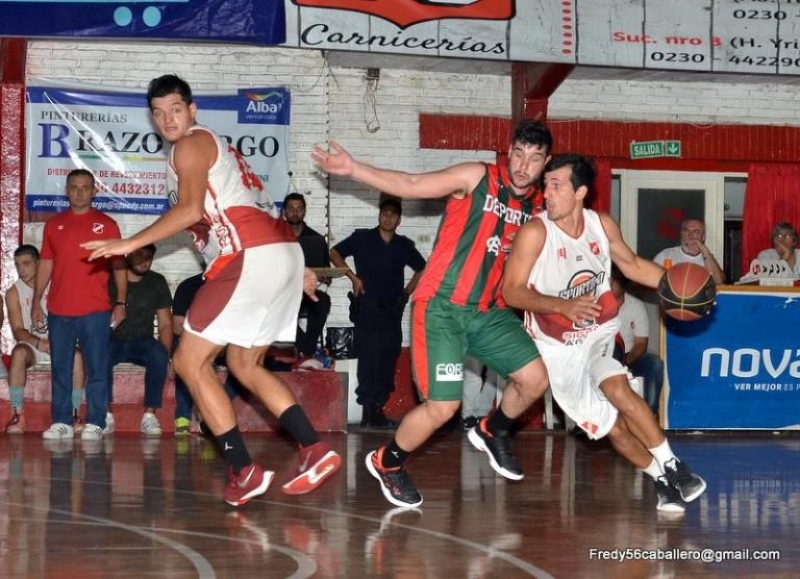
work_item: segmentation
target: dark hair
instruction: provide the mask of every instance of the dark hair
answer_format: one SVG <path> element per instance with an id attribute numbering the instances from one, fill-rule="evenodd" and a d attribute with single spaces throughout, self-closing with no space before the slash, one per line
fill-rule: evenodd
<path id="1" fill-rule="evenodd" d="M 595 177 L 595 171 L 590 158 L 574 153 L 564 153 L 553 158 L 545 165 L 544 174 L 568 166 L 572 169 L 570 181 L 575 191 L 582 186 L 586 186 L 589 191 L 593 189 Z"/>
<path id="2" fill-rule="evenodd" d="M 283 202 L 283 207 L 286 207 L 289 201 L 300 201 L 304 209 L 306 208 L 306 201 L 304 195 L 297 192 L 293 192 L 286 195 Z"/>
<path id="3" fill-rule="evenodd" d="M 379 211 L 382 211 L 386 208 L 390 208 L 394 210 L 399 216 L 402 215 L 402 207 L 401 203 L 398 199 L 390 197 L 384 197 L 379 204 Z"/>
<path id="4" fill-rule="evenodd" d="M 156 247 L 155 244 L 151 243 L 146 245 L 140 249 L 148 251 L 152 254 L 150 255 L 155 255 L 156 251 Z"/>
<path id="5" fill-rule="evenodd" d="M 148 87 L 147 96 L 148 107 L 152 109 L 152 99 L 159 98 L 172 94 L 176 94 L 180 95 L 185 104 L 189 105 L 193 103 L 192 91 L 188 83 L 176 75 L 172 74 L 167 74 L 151 80 Z"/>
<path id="6" fill-rule="evenodd" d="M 783 221 L 785 222 L 780 222 L 774 226 L 772 231 L 771 238 L 773 243 L 780 233 L 788 233 L 792 235 L 796 243 L 798 240 L 798 233 L 795 227 L 789 222 Z"/>
<path id="7" fill-rule="evenodd" d="M 17 247 L 13 254 L 13 257 L 19 257 L 25 255 L 30 255 L 34 260 L 39 261 L 40 259 L 40 255 L 39 251 L 35 246 L 28 244 L 24 244 Z"/>
<path id="8" fill-rule="evenodd" d="M 512 139 L 512 143 L 521 142 L 528 145 L 537 145 L 542 149 L 545 154 L 549 154 L 552 149 L 553 140 L 549 129 L 543 124 L 531 119 L 523 119 L 517 125 L 514 131 Z"/>
<path id="9" fill-rule="evenodd" d="M 95 177 L 93 173 L 87 169 L 83 168 L 77 168 L 69 172 L 66 179 L 67 184 L 71 178 L 79 176 L 85 176 L 90 177 L 93 185 L 95 184 Z"/>

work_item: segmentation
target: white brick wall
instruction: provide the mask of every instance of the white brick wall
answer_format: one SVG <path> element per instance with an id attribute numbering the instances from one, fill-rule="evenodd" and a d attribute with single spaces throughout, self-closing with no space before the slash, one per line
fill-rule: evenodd
<path id="1" fill-rule="evenodd" d="M 493 152 L 418 150 L 418 113 L 436 113 L 510 116 L 510 78 L 506 76 L 453 74 L 383 69 L 374 95 L 380 130 L 370 134 L 365 127 L 372 114 L 365 102 L 367 86 L 364 69 L 328 68 L 321 52 L 281 48 L 213 45 L 136 44 L 60 41 L 29 43 L 28 62 L 29 83 L 36 77 L 67 84 L 86 84 L 125 87 L 143 91 L 152 77 L 172 71 L 186 78 L 197 92 L 227 91 L 244 87 L 286 85 L 293 94 L 289 163 L 294 175 L 292 187 L 308 196 L 308 223 L 336 243 L 356 228 L 376 225 L 378 193 L 348 180 L 332 179 L 329 183 L 315 172 L 308 155 L 313 145 L 333 137 L 361 159 L 376 165 L 420 173 L 466 160 L 493 160 Z M 793 87 L 765 84 L 719 84 L 708 82 L 677 83 L 600 80 L 566 80 L 551 99 L 550 118 L 612 119 L 657 121 L 794 124 L 800 121 Z M 442 207 L 441 202 L 405 202 L 400 232 L 412 238 L 425 257 L 429 255 Z M 179 281 L 200 269 L 183 235 L 160 244 L 155 267 L 166 276 L 174 289 Z M 329 325 L 347 325 L 347 279 L 338 279 L 329 288 L 334 302 Z M 125 234 L 133 233 L 151 221 L 145 217 L 115 214 Z M 25 241 L 40 242 L 41 226 L 26 225 Z"/>

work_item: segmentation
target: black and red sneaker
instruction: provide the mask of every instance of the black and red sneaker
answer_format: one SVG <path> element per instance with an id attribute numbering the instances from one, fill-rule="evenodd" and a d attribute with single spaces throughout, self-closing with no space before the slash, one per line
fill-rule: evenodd
<path id="1" fill-rule="evenodd" d="M 383 494 L 388 501 L 396 506 L 412 508 L 422 504 L 423 498 L 416 488 L 407 472 L 402 466 L 390 469 L 383 467 L 381 463 L 381 458 L 385 450 L 384 446 L 379 449 L 368 453 L 365 460 L 366 466 L 371 475 L 379 481 Z"/>

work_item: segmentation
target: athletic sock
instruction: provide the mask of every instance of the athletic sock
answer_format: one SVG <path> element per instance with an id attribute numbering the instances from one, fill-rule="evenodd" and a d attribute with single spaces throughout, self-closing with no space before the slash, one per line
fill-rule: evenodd
<path id="1" fill-rule="evenodd" d="M 384 447 L 384 451 L 381 457 L 381 466 L 387 469 L 393 469 L 401 467 L 404 461 L 410 453 L 400 448 L 394 438 L 388 446 Z"/>
<path id="2" fill-rule="evenodd" d="M 515 420 L 510 418 L 506 415 L 499 406 L 489 417 L 487 421 L 487 429 L 489 433 L 501 435 L 506 434 L 514 424 Z"/>
<path id="3" fill-rule="evenodd" d="M 676 458 L 675 454 L 672 451 L 667 439 L 665 438 L 661 444 L 654 448 L 648 450 L 655 458 L 662 470 L 663 470 L 666 462 Z"/>
<path id="4" fill-rule="evenodd" d="M 239 428 L 236 425 L 234 428 L 216 437 L 218 443 L 225 459 L 232 468 L 234 473 L 238 475 L 242 468 L 253 462 L 245 445 Z"/>
<path id="5" fill-rule="evenodd" d="M 80 407 L 83 397 L 84 389 L 72 388 L 72 405 L 73 411 L 79 411 Z"/>
<path id="6" fill-rule="evenodd" d="M 279 423 L 295 440 L 300 446 L 305 448 L 314 444 L 319 441 L 319 437 L 299 404 L 295 404 L 284 411 L 279 418 Z"/>
<path id="7" fill-rule="evenodd" d="M 655 458 L 653 458 L 650 464 L 645 469 L 641 469 L 645 474 L 649 475 L 652 479 L 656 480 L 664 474 L 662 469 Z"/>
<path id="8" fill-rule="evenodd" d="M 24 399 L 24 386 L 9 386 L 9 400 L 11 405 L 15 412 L 21 413 L 23 409 Z"/>

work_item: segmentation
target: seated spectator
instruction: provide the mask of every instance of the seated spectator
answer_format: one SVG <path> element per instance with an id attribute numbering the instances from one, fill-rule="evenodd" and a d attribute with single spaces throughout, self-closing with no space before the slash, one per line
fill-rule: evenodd
<path id="1" fill-rule="evenodd" d="M 771 238 L 773 248 L 762 250 L 756 257 L 763 262 L 774 262 L 781 261 L 786 264 L 795 277 L 800 277 L 800 249 L 797 248 L 798 242 L 798 233 L 794 226 L 788 222 L 780 222 L 773 228 Z"/>
<path id="2" fill-rule="evenodd" d="M 658 414 L 658 410 L 664 375 L 664 366 L 662 361 L 656 354 L 648 352 L 649 334 L 649 319 L 643 302 L 637 298 L 626 292 L 629 281 L 615 266 L 612 267 L 611 284 L 612 292 L 619 302 L 619 310 L 618 317 L 620 324 L 619 336 L 624 344 L 624 352 L 622 360 L 634 377 L 641 377 L 643 381 L 643 397 L 650 407 L 654 414 Z"/>
<path id="3" fill-rule="evenodd" d="M 297 236 L 305 257 L 305 266 L 311 268 L 329 267 L 330 263 L 328 249 L 325 237 L 304 223 L 306 212 L 306 202 L 304 196 L 299 193 L 290 193 L 285 197 L 283 207 L 283 217 Z M 314 356 L 321 341 L 321 336 L 331 308 L 331 300 L 327 293 L 317 289 L 315 293 L 317 301 L 313 300 L 304 294 L 300 308 L 301 316 L 306 315 L 306 329 L 298 328 L 296 338 L 296 347 L 303 356 L 309 358 Z M 327 279 L 320 277 L 319 282 L 324 283 L 330 283 Z"/>
<path id="4" fill-rule="evenodd" d="M 50 346 L 46 327 L 35 329 L 31 320 L 31 304 L 34 293 L 34 284 L 40 257 L 38 249 L 31 245 L 21 245 L 14 251 L 14 263 L 19 278 L 9 289 L 6 295 L 9 323 L 14 337 L 17 342 L 12 350 L 9 377 L 9 394 L 12 411 L 12 416 L 5 428 L 5 432 L 11 434 L 21 433 L 25 432 L 24 403 L 24 390 L 27 379 L 27 369 L 36 364 L 50 364 Z M 80 350 L 76 348 L 73 374 L 72 397 L 74 434 L 79 434 L 83 428 L 78 414 L 83 395 L 85 377 Z M 42 306 L 46 314 L 46 291 Z"/>
<path id="5" fill-rule="evenodd" d="M 717 260 L 705 244 L 706 234 L 706 228 L 704 222 L 698 219 L 685 219 L 681 225 L 680 238 L 680 245 L 664 249 L 656 255 L 653 261 L 668 269 L 673 265 L 680 263 L 693 263 L 705 267 L 717 284 L 724 283 L 724 274 Z"/>
<path id="6" fill-rule="evenodd" d="M 176 349 L 184 328 L 184 322 L 191 304 L 196 294 L 204 282 L 203 273 L 199 273 L 184 280 L 178 285 L 173 300 L 172 311 L 173 350 Z M 192 419 L 193 400 L 187 386 L 176 372 L 175 377 L 175 436 L 185 436 L 189 433 Z M 223 385 L 225 391 L 231 399 L 240 394 L 241 388 L 230 373 Z M 216 365 L 224 365 L 224 351 L 215 362 Z M 199 426 L 203 435 L 208 435 L 210 430 L 204 429 L 202 421 L 199 421 Z"/>
<path id="7" fill-rule="evenodd" d="M 140 430 L 144 435 L 158 436 L 163 432 L 155 413 L 162 405 L 163 392 L 168 370 L 173 338 L 172 321 L 170 309 L 172 300 L 166 278 L 150 269 L 156 249 L 154 245 L 150 244 L 134 251 L 126 257 L 127 273 L 127 316 L 121 324 L 113 329 L 109 343 L 109 373 L 112 380 L 112 390 L 109 394 L 109 408 L 113 400 L 113 367 L 124 362 L 145 367 L 144 413 L 140 425 Z M 116 301 L 116 289 L 112 281 L 110 285 L 112 301 Z M 154 321 L 157 317 L 158 324 L 158 340 L 154 336 Z M 114 421 L 106 420 L 109 431 Z"/>

